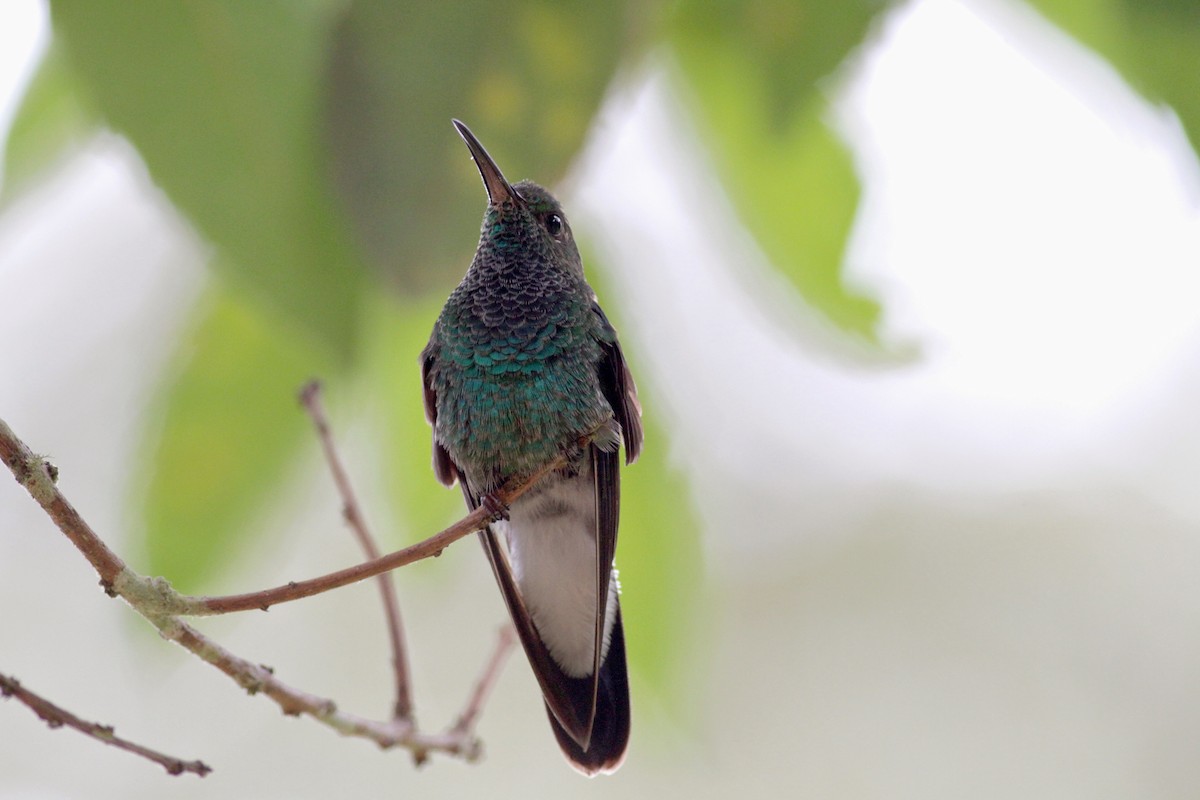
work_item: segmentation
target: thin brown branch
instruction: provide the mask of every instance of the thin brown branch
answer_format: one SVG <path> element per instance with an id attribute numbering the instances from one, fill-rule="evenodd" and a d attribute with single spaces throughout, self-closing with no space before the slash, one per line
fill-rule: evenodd
<path id="1" fill-rule="evenodd" d="M 321 383 L 313 379 L 302 388 L 299 395 L 301 403 L 308 413 L 315 427 L 333 478 L 343 503 L 343 515 L 368 559 L 379 559 L 381 553 L 369 529 L 335 445 L 321 395 Z M 395 688 L 393 715 L 397 720 L 411 720 L 413 713 L 410 677 L 403 626 L 396 591 L 390 574 L 382 574 L 377 577 L 386 620 L 392 657 Z"/>
<path id="2" fill-rule="evenodd" d="M 171 775 L 191 773 L 203 777 L 212 769 L 199 760 L 187 761 L 162 753 L 115 735 L 113 727 L 84 720 L 26 688 L 15 678 L 0 674 L 0 696 L 14 698 L 33 710 L 50 728 L 69 727 L 103 743 L 134 754 L 159 764 Z"/>
<path id="3" fill-rule="evenodd" d="M 213 597 L 192 597 L 177 595 L 178 605 L 173 608 L 173 613 L 195 616 L 219 614 L 258 609 L 265 610 L 271 606 L 308 597 L 358 582 L 423 559 L 438 556 L 447 546 L 469 534 L 483 529 L 495 519 L 495 514 L 482 505 L 453 525 L 423 541 L 372 560 L 304 581 L 296 581 L 270 589 L 243 594 Z M 566 464 L 567 455 L 559 455 L 531 476 L 517 483 L 508 484 L 493 495 L 500 507 L 508 507 L 545 476 Z"/>
<path id="4" fill-rule="evenodd" d="M 441 734 L 426 734 L 418 731 L 411 720 L 392 719 L 384 721 L 373 720 L 340 710 L 334 700 L 317 696 L 286 684 L 276 676 L 272 668 L 243 659 L 176 617 L 149 618 L 164 638 L 173 641 L 223 672 L 251 695 L 262 694 L 274 701 L 287 716 L 308 716 L 344 735 L 368 739 L 383 749 L 402 748 L 410 750 L 416 763 L 423 763 L 430 753 L 437 752 L 461 757 L 469 761 L 477 759 L 482 750 L 481 744 L 471 731 L 452 731 Z"/>
<path id="5" fill-rule="evenodd" d="M 125 563 L 108 548 L 57 489 L 57 469 L 43 458 L 36 455 L 18 439 L 4 421 L 0 419 L 0 458 L 11 471 L 16 479 L 43 508 L 60 529 L 91 564 L 99 575 L 101 585 L 110 596 L 114 596 L 114 585 L 120 576 L 127 571 Z"/>
<path id="6" fill-rule="evenodd" d="M 506 624 L 500 629 L 492 656 L 482 672 L 464 710 L 449 733 L 467 736 L 471 734 L 486 702 L 498 678 L 501 669 L 515 642 L 515 631 L 511 625 Z"/>
<path id="7" fill-rule="evenodd" d="M 464 536 L 484 528 L 492 519 L 492 514 L 481 507 L 446 529 L 423 541 L 381 557 L 311 579 L 290 582 L 274 588 L 242 594 L 212 597 L 180 597 L 186 605 L 179 612 L 189 615 L 210 615 L 258 609 L 265 610 L 274 605 L 312 596 L 373 577 L 426 558 L 437 556 L 448 546 Z"/>

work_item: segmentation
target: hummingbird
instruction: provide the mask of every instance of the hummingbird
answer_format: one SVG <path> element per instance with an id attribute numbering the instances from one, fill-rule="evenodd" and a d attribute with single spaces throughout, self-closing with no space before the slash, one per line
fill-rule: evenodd
<path id="1" fill-rule="evenodd" d="M 579 251 L 560 203 L 544 188 L 528 180 L 511 185 L 480 142 L 462 122 L 453 120 L 481 175 L 488 198 L 477 249 L 466 275 L 447 299 L 420 358 L 426 416 L 433 429 L 433 465 L 437 478 L 447 486 L 459 483 L 468 507 L 496 508 L 496 519 L 478 535 L 540 688 L 554 734 L 570 765 L 586 775 L 615 771 L 624 760 L 630 731 L 630 707 L 625 646 L 614 563 L 619 519 L 619 448 L 623 444 L 627 466 L 636 460 L 642 445 L 641 407 L 615 331 L 586 280 Z M 566 465 L 548 475 L 505 510 L 493 494 L 507 481 L 525 479 L 561 454 L 568 456 Z"/>

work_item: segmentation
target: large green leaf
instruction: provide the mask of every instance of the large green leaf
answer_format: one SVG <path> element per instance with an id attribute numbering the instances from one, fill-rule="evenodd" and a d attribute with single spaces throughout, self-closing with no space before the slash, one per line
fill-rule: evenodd
<path id="1" fill-rule="evenodd" d="M 1110 61 L 1131 84 L 1150 99 L 1167 103 L 1177 112 L 1188 134 L 1193 147 L 1200 154 L 1200 4 L 1192 0 L 1032 0 L 1032 4 L 1056 24 Z"/>
<path id="2" fill-rule="evenodd" d="M 499 3 L 488 0 L 410 5 L 389 0 L 357 0 L 339 27 L 329 94 L 329 129 L 339 190 L 374 268 L 408 291 L 445 287 L 461 275 L 475 246 L 486 197 L 467 150 L 451 126 L 451 117 L 463 119 L 479 137 L 511 181 L 528 177 L 548 186 L 560 177 L 580 147 L 627 39 L 623 4 L 580 1 Z"/>
<path id="3" fill-rule="evenodd" d="M 220 251 L 224 277 L 285 316 L 292 324 L 343 357 L 350 352 L 356 330 L 361 268 L 346 235 L 328 185 L 321 146 L 320 103 L 337 0 L 282 1 L 188 0 L 172 3 L 128 2 L 124 0 L 53 0 L 53 29 L 80 85 L 85 88 L 105 119 L 136 146 L 155 180 Z"/>
<path id="4" fill-rule="evenodd" d="M 5 145 L 4 195 L 10 198 L 45 168 L 54 162 L 71 144 L 80 142 L 97 127 L 96 114 L 81 102 L 75 87 L 72 74 L 65 64 L 58 48 L 51 47 L 44 56 L 34 77 L 27 89 Z"/>
<path id="5" fill-rule="evenodd" d="M 671 43 L 703 137 L 740 217 L 778 269 L 783 270 L 807 300 L 841 328 L 872 340 L 879 311 L 877 304 L 848 290 L 841 277 L 843 251 L 857 208 L 859 185 L 848 151 L 823 123 L 826 102 L 817 82 L 832 73 L 863 40 L 884 3 L 865 0 L 836 4 L 825 0 L 753 0 L 749 2 L 696 0 L 679 4 L 671 21 Z"/>
<path id="6" fill-rule="evenodd" d="M 158 434 L 143 462 L 145 545 L 150 573 L 163 575 L 185 591 L 212 589 L 210 579 L 239 554 L 238 546 L 259 530 L 252 524 L 274 498 L 289 465 L 312 430 L 297 402 L 297 390 L 308 379 L 328 369 L 328 361 L 317 359 L 295 336 L 230 293 L 216 293 L 203 303 L 194 329 L 185 336 L 176 359 L 179 371 L 167 380 L 158 403 Z"/>

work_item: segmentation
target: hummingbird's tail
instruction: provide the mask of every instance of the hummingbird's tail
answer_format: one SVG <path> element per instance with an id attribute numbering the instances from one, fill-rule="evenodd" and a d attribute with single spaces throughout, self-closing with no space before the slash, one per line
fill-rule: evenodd
<path id="1" fill-rule="evenodd" d="M 560 746 L 573 766 L 587 775 L 614 771 L 622 763 L 629 738 L 630 707 L 623 627 L 620 614 L 617 576 L 613 568 L 618 509 L 617 454 L 590 444 L 591 460 L 583 459 L 574 473 L 548 475 L 536 492 L 511 504 L 508 520 L 495 520 L 479 535 L 519 637 L 541 690 Z M 480 503 L 474 493 L 464 487 L 464 494 L 472 509 Z"/>
<path id="2" fill-rule="evenodd" d="M 590 777 L 598 773 L 610 773 L 619 768 L 625 757 L 631 728 L 630 705 L 626 659 L 622 622 L 618 606 L 611 634 L 610 645 L 600 669 L 594 720 L 588 749 L 584 751 L 560 723 L 547 705 L 547 711 L 555 736 L 565 756 L 577 770 Z M 580 704 L 589 703 L 593 680 L 589 676 L 585 678 L 571 679 L 570 693 L 579 696 Z"/>

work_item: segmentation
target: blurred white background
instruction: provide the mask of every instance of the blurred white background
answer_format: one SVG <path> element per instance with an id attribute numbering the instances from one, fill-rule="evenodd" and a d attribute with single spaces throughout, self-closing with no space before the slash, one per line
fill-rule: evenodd
<path id="1" fill-rule="evenodd" d="M 632 754 L 618 775 L 586 782 L 560 762 L 527 667 L 514 658 L 481 722 L 488 758 L 475 767 L 439 759 L 415 771 L 406 758 L 283 716 L 266 700 L 245 698 L 224 676 L 152 636 L 134 614 L 97 591 L 94 575 L 14 482 L 0 482 L 0 668 L 83 716 L 113 724 L 124 736 L 215 767 L 208 778 L 167 778 L 154 766 L 66 731 L 52 732 L 16 703 L 0 703 L 0 797 L 319 796 L 779 796 L 925 798 L 1194 797 L 1200 788 L 1200 502 L 1194 489 L 1200 439 L 1200 177 L 1195 156 L 1170 112 L 1144 103 L 1104 64 L 1013 3 L 919 0 L 892 15 L 880 41 L 835 85 L 837 126 L 852 145 L 865 188 L 848 264 L 856 283 L 881 301 L 894 364 L 848 358 L 734 223 L 673 90 L 669 64 L 652 62 L 635 88 L 613 97 L 563 199 L 576 224 L 605 253 L 626 323 L 623 335 L 648 395 L 671 409 L 673 459 L 687 470 L 702 518 L 710 597 L 693 673 L 679 679 L 698 688 L 687 719 L 666 721 L 638 694 Z M 0 215 L 0 417 L 61 469 L 60 486 L 98 531 L 122 553 L 130 475 L 140 417 L 183 317 L 206 283 L 204 246 L 152 185 L 130 146 L 110 134 L 96 138 Z M 361 586 L 259 614 L 201 623 L 239 654 L 273 665 L 284 679 L 366 714 L 384 714 L 388 700 L 387 654 L 373 585 Z M 453 718 L 503 616 L 482 556 L 466 543 L 398 580 L 413 642 L 419 718 L 434 727 Z M 265 524 L 277 531 L 229 583 L 246 590 L 320 572 L 356 559 L 325 472 L 315 460 L 299 469 L 289 498 Z M 0 121 L 6 122 L 47 34 L 42 4 L 12 1 L 0 10 Z M 372 447 L 362 427 L 344 433 L 352 464 Z M 387 488 L 355 475 L 369 507 Z"/>

